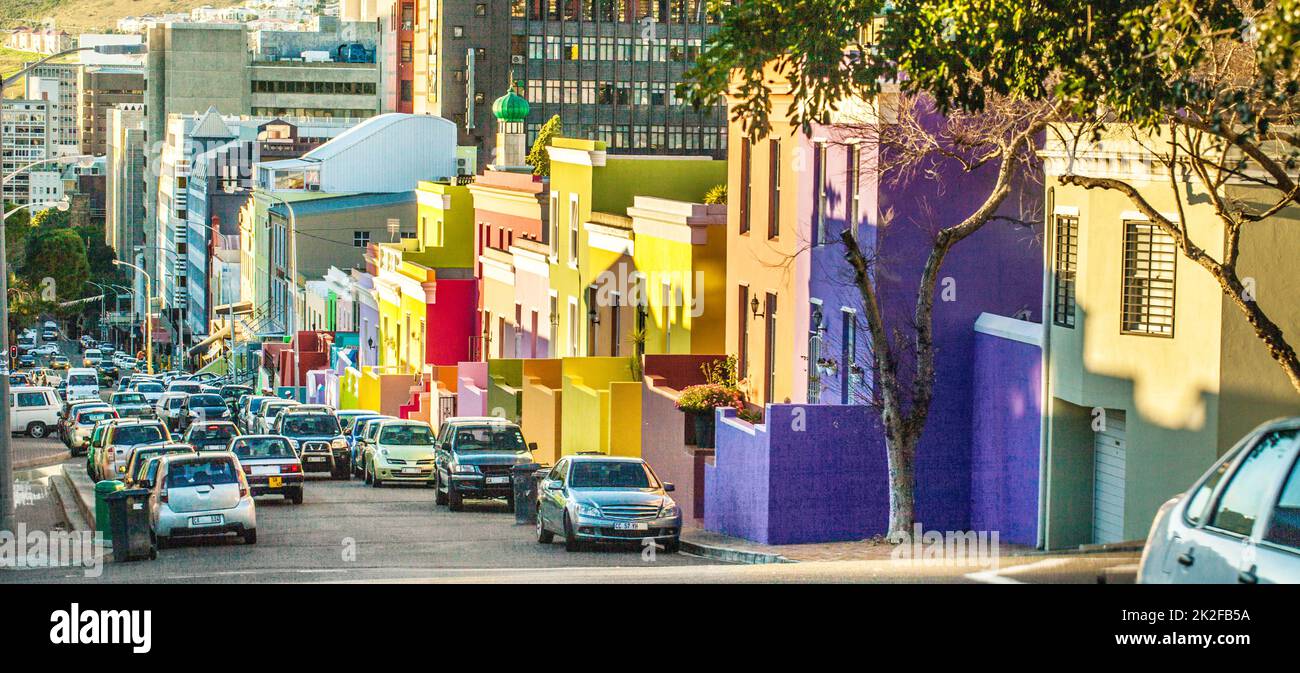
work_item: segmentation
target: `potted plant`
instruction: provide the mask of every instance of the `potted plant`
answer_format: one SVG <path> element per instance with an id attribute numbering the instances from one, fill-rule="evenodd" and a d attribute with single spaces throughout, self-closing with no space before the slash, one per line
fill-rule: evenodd
<path id="1" fill-rule="evenodd" d="M 734 407 L 739 411 L 744 409 L 743 399 L 739 390 L 735 387 L 714 383 L 706 383 L 687 387 L 683 390 L 676 403 L 677 408 L 685 413 L 694 427 L 696 446 L 703 448 L 715 448 L 715 409 L 721 407 Z"/>

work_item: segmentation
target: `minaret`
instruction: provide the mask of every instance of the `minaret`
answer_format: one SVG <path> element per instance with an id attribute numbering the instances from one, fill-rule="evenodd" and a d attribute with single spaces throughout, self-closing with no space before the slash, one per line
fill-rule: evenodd
<path id="1" fill-rule="evenodd" d="M 531 168 L 525 164 L 528 151 L 526 140 L 525 122 L 530 110 L 528 102 L 516 92 L 512 77 L 512 85 L 508 92 L 493 103 L 492 110 L 497 122 L 496 150 L 497 154 L 496 160 L 490 168 L 494 170 L 513 170 L 528 169 L 531 173 Z"/>

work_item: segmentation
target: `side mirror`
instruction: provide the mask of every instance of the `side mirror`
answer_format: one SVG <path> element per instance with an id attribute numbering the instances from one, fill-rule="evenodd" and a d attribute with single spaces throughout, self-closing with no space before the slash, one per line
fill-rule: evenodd
<path id="1" fill-rule="evenodd" d="M 662 486 L 665 492 L 671 492 L 675 491 L 675 485 L 671 482 L 663 482 Z"/>
<path id="2" fill-rule="evenodd" d="M 538 449 L 538 444 L 535 442 L 529 442 L 527 445 L 529 452 L 536 452 Z"/>
<path id="3" fill-rule="evenodd" d="M 562 490 L 563 486 L 562 482 L 553 481 L 549 482 L 545 485 L 545 490 L 555 491 Z"/>

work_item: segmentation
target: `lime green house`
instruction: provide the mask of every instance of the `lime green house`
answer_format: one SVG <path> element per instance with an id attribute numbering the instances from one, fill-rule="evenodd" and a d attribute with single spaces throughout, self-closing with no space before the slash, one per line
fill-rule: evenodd
<path id="1" fill-rule="evenodd" d="M 1068 170 L 1083 176 L 1114 178 L 1131 185 L 1161 216 L 1186 228 L 1191 240 L 1216 259 L 1223 259 L 1226 245 L 1224 228 L 1197 181 L 1176 176 L 1182 203 L 1176 202 L 1168 173 L 1147 148 L 1169 141 L 1145 137 L 1140 145 L 1125 130 L 1115 129 L 1097 143 L 1078 150 L 1051 134 L 1044 150 L 1047 196 L 1044 308 L 1045 323 L 1041 518 L 1048 548 L 1144 539 L 1160 504 L 1189 487 L 1219 457 L 1259 423 L 1281 416 L 1300 414 L 1300 398 L 1241 313 L 1206 270 L 1180 253 L 1172 238 L 1154 225 L 1127 196 L 1116 191 L 1061 185 L 1058 177 Z M 1290 207 L 1242 229 L 1238 273 L 1251 284 L 1253 297 L 1289 336 L 1300 334 L 1300 276 L 1295 269 L 1295 251 L 1300 249 L 1300 208 Z M 1264 199 L 1257 187 L 1242 183 L 1229 187 L 1230 194 L 1248 203 Z"/>

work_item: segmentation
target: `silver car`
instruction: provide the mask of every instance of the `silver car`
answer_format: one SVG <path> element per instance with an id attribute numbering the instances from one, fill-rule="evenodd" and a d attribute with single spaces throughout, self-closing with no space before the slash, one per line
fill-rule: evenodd
<path id="1" fill-rule="evenodd" d="M 253 497 L 240 462 L 233 453 L 220 453 L 168 455 L 164 457 L 150 486 L 149 504 L 153 539 L 158 548 L 164 548 L 175 538 L 185 536 L 204 536 L 234 534 L 241 536 L 246 544 L 255 544 L 257 540 L 256 512 Z"/>
<path id="2" fill-rule="evenodd" d="M 681 510 L 667 493 L 674 490 L 673 484 L 661 482 L 644 459 L 598 455 L 577 455 L 562 458 L 541 482 L 536 523 L 537 542 L 549 545 L 556 534 L 564 535 L 567 552 L 579 551 L 585 542 L 652 542 L 672 554 L 680 549 Z"/>
<path id="3" fill-rule="evenodd" d="M 1158 511 L 1141 559 L 1137 580 L 1143 583 L 1300 583 L 1300 447 L 1300 417 L 1264 423 L 1239 442 L 1187 491 L 1166 502 Z"/>

